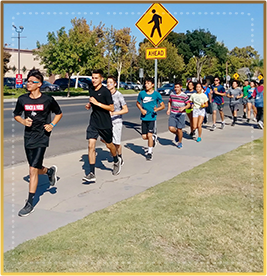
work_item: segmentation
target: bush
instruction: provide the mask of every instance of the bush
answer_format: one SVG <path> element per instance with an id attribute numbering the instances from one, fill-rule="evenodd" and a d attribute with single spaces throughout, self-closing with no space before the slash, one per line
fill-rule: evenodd
<path id="1" fill-rule="evenodd" d="M 82 89 L 84 88 L 78 88 L 76 89 L 72 87 L 71 86 L 69 91 L 72 92 L 83 92 L 86 91 Z M 67 87 L 64 91 L 64 92 L 68 92 L 68 88 Z"/>

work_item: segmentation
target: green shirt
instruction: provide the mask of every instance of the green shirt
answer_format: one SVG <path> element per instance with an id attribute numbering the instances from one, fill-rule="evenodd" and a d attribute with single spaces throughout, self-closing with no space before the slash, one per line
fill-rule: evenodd
<path id="1" fill-rule="evenodd" d="M 243 98 L 247 97 L 248 95 L 248 89 L 252 88 L 248 85 L 248 86 L 243 87 Z"/>

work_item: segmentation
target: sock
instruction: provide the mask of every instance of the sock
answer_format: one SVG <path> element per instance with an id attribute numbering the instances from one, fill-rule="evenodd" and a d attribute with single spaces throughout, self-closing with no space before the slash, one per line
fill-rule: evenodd
<path id="1" fill-rule="evenodd" d="M 28 201 L 32 206 L 33 200 L 35 193 L 29 193 L 28 200 Z"/>
<path id="2" fill-rule="evenodd" d="M 222 123 L 225 123 L 225 121 L 222 121 Z"/>
<path id="3" fill-rule="evenodd" d="M 122 160 L 122 154 L 119 154 L 118 157 L 120 157 Z"/>
<path id="4" fill-rule="evenodd" d="M 118 156 L 117 155 L 113 157 L 114 163 L 117 163 L 118 161 Z"/>
<path id="5" fill-rule="evenodd" d="M 234 122 L 238 121 L 237 120 L 237 117 L 234 117 Z"/>
<path id="6" fill-rule="evenodd" d="M 91 173 L 95 174 L 95 164 L 90 164 L 90 173 L 93 172 Z"/>
<path id="7" fill-rule="evenodd" d="M 148 153 L 152 154 L 153 147 L 148 147 Z"/>

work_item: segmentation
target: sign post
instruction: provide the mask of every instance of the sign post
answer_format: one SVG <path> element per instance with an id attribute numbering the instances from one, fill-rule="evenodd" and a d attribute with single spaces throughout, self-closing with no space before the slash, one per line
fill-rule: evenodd
<path id="1" fill-rule="evenodd" d="M 155 76 L 154 87 L 157 92 L 157 60 L 160 58 L 166 58 L 166 49 L 165 51 L 157 47 L 168 35 L 179 22 L 169 13 L 167 9 L 163 7 L 160 3 L 153 3 L 149 8 L 138 21 L 135 25 L 147 38 L 156 48 L 154 49 L 146 49 L 146 59 L 155 59 Z"/>
<path id="2" fill-rule="evenodd" d="M 22 74 L 16 74 L 16 88 L 22 88 L 23 87 L 23 83 Z"/>

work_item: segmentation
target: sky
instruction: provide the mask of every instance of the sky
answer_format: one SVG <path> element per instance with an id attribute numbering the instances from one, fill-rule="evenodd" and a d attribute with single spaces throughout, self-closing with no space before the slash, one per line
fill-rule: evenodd
<path id="1" fill-rule="evenodd" d="M 119 3 L 109 4 L 105 3 L 99 4 L 92 3 L 76 4 L 33 4 L 29 3 L 25 4 L 17 4 L 3 3 L 4 23 L 4 43 L 10 48 L 18 48 L 18 39 L 13 37 L 18 36 L 12 25 L 25 27 L 21 35 L 27 38 L 21 38 L 21 49 L 35 49 L 37 40 L 42 44 L 47 44 L 47 32 L 55 32 L 64 26 L 68 31 L 71 27 L 71 19 L 76 18 L 85 18 L 89 24 L 91 22 L 95 26 L 102 22 L 105 26 L 110 28 L 112 25 L 116 30 L 128 26 L 131 30 L 131 35 L 135 36 L 137 41 L 137 46 L 145 37 L 135 25 L 142 15 L 148 10 L 152 3 L 136 4 Z M 223 42 L 226 47 L 231 50 L 235 47 L 243 48 L 241 47 L 251 46 L 263 57 L 263 33 L 264 5 L 251 3 L 247 4 L 218 4 L 214 3 L 210 4 L 185 4 L 175 3 L 169 4 L 162 2 L 162 4 L 179 22 L 173 30 L 178 33 L 186 33 L 187 30 L 192 31 L 196 29 L 203 29 L 208 30 L 217 37 L 217 41 Z"/>

